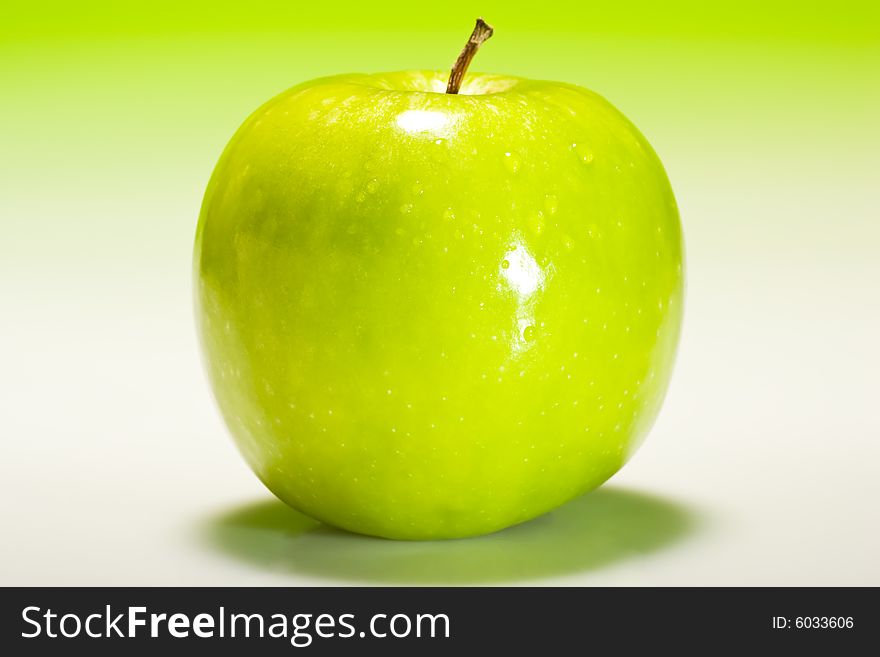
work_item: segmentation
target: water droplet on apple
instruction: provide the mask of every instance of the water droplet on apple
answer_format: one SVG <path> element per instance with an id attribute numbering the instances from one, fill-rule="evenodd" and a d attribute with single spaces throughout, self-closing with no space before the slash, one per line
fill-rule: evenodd
<path id="1" fill-rule="evenodd" d="M 505 259 L 505 260 L 502 261 L 501 265 L 502 269 L 507 269 L 511 266 L 510 265 L 509 261 Z"/>
<path id="2" fill-rule="evenodd" d="M 518 157 L 510 152 L 505 152 L 503 160 L 506 168 L 512 173 L 517 173 L 520 167 L 520 161 Z"/>
<path id="3" fill-rule="evenodd" d="M 524 339 L 529 342 L 533 341 L 536 337 L 536 330 L 533 325 L 529 325 L 524 329 L 523 334 Z"/>
<path id="4" fill-rule="evenodd" d="M 543 211 L 539 211 L 531 217 L 531 227 L 534 232 L 539 235 L 542 233 L 545 225 L 545 217 Z"/>
<path id="5" fill-rule="evenodd" d="M 578 158 L 583 164 L 588 165 L 592 163 L 594 159 L 594 153 L 583 144 L 572 143 L 571 150 L 574 151 Z"/>

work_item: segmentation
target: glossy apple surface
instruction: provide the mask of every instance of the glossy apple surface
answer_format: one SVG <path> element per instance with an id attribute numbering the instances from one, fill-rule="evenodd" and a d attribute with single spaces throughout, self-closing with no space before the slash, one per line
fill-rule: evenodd
<path id="1" fill-rule="evenodd" d="M 573 85 L 469 74 L 459 95 L 445 94 L 445 73 L 408 72 L 323 78 L 290 89 L 258 109 L 236 133 L 218 163 L 204 198 L 195 245 L 196 312 L 209 374 L 220 409 L 245 459 L 271 491 L 296 509 L 336 527 L 384 537 L 414 539 L 461 537 L 489 532 L 533 518 L 602 483 L 623 465 L 652 423 L 668 384 L 680 329 L 683 295 L 682 244 L 677 205 L 660 161 L 638 130 L 602 97 Z"/>

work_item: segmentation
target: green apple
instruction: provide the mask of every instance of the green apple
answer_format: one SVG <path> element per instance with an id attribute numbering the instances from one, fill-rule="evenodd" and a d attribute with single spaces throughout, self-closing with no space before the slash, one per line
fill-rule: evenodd
<path id="1" fill-rule="evenodd" d="M 601 484 L 625 464 L 654 420 L 668 385 L 680 329 L 683 297 L 682 238 L 676 203 L 663 167 L 647 141 L 623 115 L 599 95 L 578 86 L 485 74 L 471 74 L 450 94 L 443 72 L 416 72 L 328 77 L 296 86 L 269 101 L 246 120 L 222 154 L 205 194 L 195 243 L 196 313 L 211 383 L 223 415 L 246 461 L 271 491 L 294 508 L 325 523 L 356 532 L 403 540 L 475 536 L 529 520 Z"/>

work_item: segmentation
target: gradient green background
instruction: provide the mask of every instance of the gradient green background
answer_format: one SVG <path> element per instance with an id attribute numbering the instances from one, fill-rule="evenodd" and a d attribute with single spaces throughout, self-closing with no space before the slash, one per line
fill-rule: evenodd
<path id="1" fill-rule="evenodd" d="M 0 69 L 4 97 L 0 109 L 3 240 L 0 267 L 41 266 L 31 251 L 97 269 L 130 262 L 134 254 L 104 247 L 125 235 L 138 243 L 135 256 L 150 257 L 163 274 L 175 276 L 189 246 L 177 236 L 190 230 L 200 193 L 226 140 L 245 117 L 264 100 L 301 80 L 340 72 L 449 67 L 477 12 L 492 20 L 499 32 L 474 63 L 474 69 L 579 83 L 600 92 L 625 112 L 646 134 L 665 161 L 674 185 L 692 173 L 716 180 L 725 177 L 739 196 L 753 181 L 768 186 L 767 173 L 784 185 L 805 180 L 858 182 L 878 173 L 867 166 L 876 147 L 880 57 L 880 8 L 873 2 L 802 3 L 749 0 L 717 9 L 696 1 L 592 3 L 464 2 L 422 3 L 162 2 L 5 3 L 0 11 Z M 681 199 L 690 232 L 720 225 L 705 213 L 688 218 L 689 197 Z M 827 226 L 805 225 L 793 214 L 772 221 L 790 221 L 792 230 L 825 231 Z M 738 219 L 750 227 L 763 209 Z M 802 189 L 801 195 L 817 194 L 815 187 Z"/>
<path id="2" fill-rule="evenodd" d="M 3 3 L 0 12 L 0 403 L 4 425 L 0 474 L 0 521 L 15 532 L 0 563 L 1 583 L 289 583 L 293 580 L 462 581 L 486 573 L 467 564 L 495 564 L 494 581 L 556 576 L 563 583 L 880 583 L 876 521 L 878 434 L 876 392 L 880 226 L 880 5 L 873 2 L 739 2 L 721 6 L 692 1 L 590 3 L 480 2 L 405 3 L 161 2 Z M 473 69 L 578 83 L 601 93 L 632 119 L 659 152 L 679 200 L 688 251 L 689 295 L 681 355 L 667 406 L 642 452 L 613 483 L 681 501 L 675 505 L 627 500 L 627 489 L 596 498 L 609 509 L 589 538 L 565 525 L 581 517 L 570 509 L 559 514 L 562 531 L 530 529 L 523 548 L 516 533 L 443 552 L 396 555 L 370 544 L 353 552 L 341 537 L 305 538 L 317 546 L 295 563 L 267 568 L 263 537 L 272 534 L 277 510 L 223 513 L 265 494 L 233 452 L 201 376 L 192 324 L 190 258 L 201 195 L 223 146 L 244 118 L 267 98 L 304 79 L 344 72 L 449 67 L 478 14 L 496 26 L 496 35 L 479 54 Z M 675 535 L 673 517 L 657 520 L 658 504 L 679 519 L 703 514 L 712 530 L 681 532 L 678 547 L 631 567 L 620 556 L 647 534 Z M 629 539 L 588 544 L 603 556 L 585 564 L 575 553 L 607 526 Z M 379 551 L 374 560 L 341 573 L 319 555 L 332 553 L 338 563 Z M 493 551 L 495 544 L 520 555 L 506 571 Z M 206 523 L 213 539 L 195 540 L 192 528 Z M 58 533 L 69 536 L 63 558 L 55 547 Z"/>

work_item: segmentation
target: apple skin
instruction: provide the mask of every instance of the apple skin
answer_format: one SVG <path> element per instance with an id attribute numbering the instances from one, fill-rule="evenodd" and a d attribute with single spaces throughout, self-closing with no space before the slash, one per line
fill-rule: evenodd
<path id="1" fill-rule="evenodd" d="M 288 505 L 331 526 L 398 540 L 477 536 L 534 518 L 603 483 L 625 463 L 655 419 L 669 381 L 680 330 L 683 299 L 682 238 L 676 202 L 660 160 L 638 130 L 601 96 L 575 85 L 469 74 L 459 95 L 445 94 L 446 73 L 405 72 L 325 78 L 298 85 L 268 102 L 247 119 L 222 154 L 205 194 L 195 244 L 196 313 L 208 372 L 219 407 L 244 458 L 266 486 Z"/>

